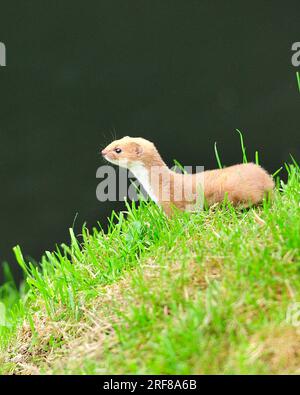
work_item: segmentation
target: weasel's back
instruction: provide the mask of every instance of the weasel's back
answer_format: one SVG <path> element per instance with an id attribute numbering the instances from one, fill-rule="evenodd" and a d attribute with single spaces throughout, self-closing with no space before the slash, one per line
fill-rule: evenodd
<path id="1" fill-rule="evenodd" d="M 233 204 L 241 204 L 245 206 L 252 204 L 256 204 L 262 201 L 264 196 L 274 188 L 274 182 L 271 176 L 261 167 L 253 163 L 249 163 L 245 164 L 238 164 L 222 169 L 204 171 L 204 191 L 207 201 L 212 204 L 223 200 L 226 195 Z"/>

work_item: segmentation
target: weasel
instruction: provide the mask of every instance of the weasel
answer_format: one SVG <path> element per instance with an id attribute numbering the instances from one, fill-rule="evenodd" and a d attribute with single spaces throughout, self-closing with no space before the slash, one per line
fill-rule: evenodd
<path id="1" fill-rule="evenodd" d="M 239 164 L 225 168 L 205 171 L 194 174 L 179 174 L 169 169 L 161 157 L 158 151 L 153 143 L 143 138 L 126 136 L 119 140 L 114 141 L 100 152 L 107 161 L 130 170 L 144 188 L 150 197 L 170 216 L 174 206 L 183 211 L 196 211 L 204 201 L 209 206 L 222 201 L 226 199 L 236 206 L 248 207 L 260 203 L 266 194 L 271 193 L 274 187 L 274 182 L 271 176 L 261 167 L 253 163 Z"/>

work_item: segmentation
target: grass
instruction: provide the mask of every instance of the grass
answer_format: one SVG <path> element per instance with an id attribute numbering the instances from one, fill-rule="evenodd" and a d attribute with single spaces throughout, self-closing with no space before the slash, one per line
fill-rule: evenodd
<path id="1" fill-rule="evenodd" d="M 100 228 L 90 231 L 85 226 L 77 237 L 70 228 L 70 245 L 63 245 L 53 252 L 46 252 L 39 266 L 24 260 L 20 247 L 15 247 L 15 255 L 26 276 L 26 283 L 20 294 L 6 268 L 8 281 L 1 289 L 1 301 L 6 307 L 6 325 L 0 327 L 0 373 L 5 374 L 67 374 L 138 373 L 143 374 L 260 373 L 300 373 L 300 329 L 297 325 L 297 304 L 300 300 L 300 169 L 295 161 L 287 167 L 288 183 L 278 182 L 273 202 L 265 200 L 262 206 L 240 211 L 225 203 L 195 214 L 180 213 L 169 221 L 153 203 L 127 204 L 124 212 L 112 213 L 108 232 Z"/>

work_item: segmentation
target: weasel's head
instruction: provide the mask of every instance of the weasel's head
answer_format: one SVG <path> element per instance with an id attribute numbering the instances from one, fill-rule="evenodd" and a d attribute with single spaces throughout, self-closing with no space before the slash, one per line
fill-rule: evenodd
<path id="1" fill-rule="evenodd" d="M 124 167 L 129 169 L 133 167 L 138 164 L 143 164 L 145 165 L 150 164 L 154 157 L 158 154 L 156 149 L 153 143 L 145 139 L 138 137 L 135 138 L 126 136 L 121 139 L 114 141 L 101 151 L 102 156 L 108 161 L 119 166 Z"/>

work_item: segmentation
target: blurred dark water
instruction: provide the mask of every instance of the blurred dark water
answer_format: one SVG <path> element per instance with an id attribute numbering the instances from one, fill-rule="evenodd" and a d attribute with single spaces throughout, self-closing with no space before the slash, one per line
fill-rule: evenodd
<path id="1" fill-rule="evenodd" d="M 73 224 L 76 213 L 75 229 L 78 233 L 84 221 L 91 227 L 99 221 L 104 225 L 111 210 L 123 207 L 122 203 L 101 203 L 96 200 L 96 168 L 103 163 L 98 153 L 100 146 L 110 142 L 114 135 L 142 136 L 155 142 L 167 163 L 171 165 L 174 158 L 187 165 L 204 165 L 206 169 L 216 167 L 213 145 L 216 140 L 223 163 L 230 165 L 242 160 L 236 127 L 242 130 L 250 159 L 258 149 L 263 167 L 273 172 L 289 159 L 289 152 L 299 159 L 300 96 L 296 82 L 296 70 L 291 64 L 291 47 L 293 42 L 300 41 L 299 0 L 280 4 L 273 2 L 173 1 L 25 1 L 0 1 L 0 39 L 7 47 L 7 67 L 0 67 L 0 153 L 1 205 L 0 261 L 9 260 L 16 274 L 20 274 L 11 251 L 13 245 L 20 244 L 25 254 L 39 260 L 44 250 L 54 248 L 55 244 L 68 240 L 68 228 Z"/>

